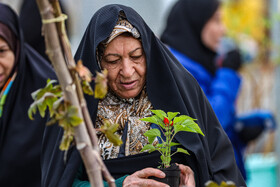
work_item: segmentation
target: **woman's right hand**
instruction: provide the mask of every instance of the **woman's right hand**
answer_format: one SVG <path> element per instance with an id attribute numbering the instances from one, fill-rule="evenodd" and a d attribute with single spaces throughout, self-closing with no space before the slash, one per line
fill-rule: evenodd
<path id="1" fill-rule="evenodd" d="M 146 168 L 136 172 L 131 175 L 127 176 L 123 182 L 123 187 L 135 187 L 139 186 L 144 187 L 169 187 L 169 185 L 163 183 L 150 179 L 147 178 L 151 176 L 152 176 L 160 178 L 164 178 L 165 176 L 164 172 L 160 171 L 159 169 L 151 168 Z"/>

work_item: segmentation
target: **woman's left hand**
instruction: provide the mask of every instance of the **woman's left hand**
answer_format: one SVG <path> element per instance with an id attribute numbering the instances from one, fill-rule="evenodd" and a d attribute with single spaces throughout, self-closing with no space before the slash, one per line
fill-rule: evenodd
<path id="1" fill-rule="evenodd" d="M 182 164 L 176 164 L 178 165 L 180 170 L 181 170 L 180 179 L 180 187 L 195 187 L 195 182 L 194 173 L 191 168 Z"/>

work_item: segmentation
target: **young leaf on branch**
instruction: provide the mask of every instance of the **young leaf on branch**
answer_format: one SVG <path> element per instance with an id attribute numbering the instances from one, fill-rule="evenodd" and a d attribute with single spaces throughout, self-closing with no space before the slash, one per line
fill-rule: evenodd
<path id="1" fill-rule="evenodd" d="M 91 80 L 92 82 L 93 76 L 91 72 L 90 72 L 88 68 L 83 65 L 82 60 L 79 60 L 77 63 L 76 68 L 75 66 L 75 71 L 78 73 L 80 78 L 81 78 L 81 82 L 82 88 L 84 93 L 89 95 L 93 95 L 94 93 L 90 85 Z"/>
<path id="2" fill-rule="evenodd" d="M 104 120 L 103 123 L 104 124 L 100 129 L 96 129 L 96 130 L 101 132 L 105 134 L 105 135 L 109 140 L 111 142 L 116 146 L 118 146 L 122 144 L 123 143 L 119 136 L 116 134 L 114 133 L 117 131 L 119 124 L 111 124 L 109 120 Z"/>
<path id="3" fill-rule="evenodd" d="M 33 120 L 33 114 L 35 114 L 37 110 L 38 109 L 41 116 L 44 117 L 45 117 L 45 111 L 47 108 L 48 106 L 50 113 L 51 117 L 52 116 L 54 112 L 53 109 L 53 103 L 55 103 L 61 96 L 62 98 L 62 91 L 59 85 L 55 85 L 55 86 L 52 84 L 57 82 L 56 80 L 52 80 L 48 79 L 47 81 L 47 85 L 44 88 L 40 89 L 39 89 L 31 94 L 31 95 L 34 100 L 34 101 L 29 108 L 28 113 L 29 118 L 32 120 Z"/>
<path id="4" fill-rule="evenodd" d="M 70 144 L 73 139 L 73 128 L 81 123 L 83 121 L 78 117 L 78 111 L 76 107 L 72 106 L 67 102 L 64 101 L 63 94 L 60 85 L 54 85 L 52 84 L 58 82 L 54 80 L 47 80 L 47 83 L 45 87 L 36 91 L 32 93 L 32 97 L 34 101 L 31 105 L 28 111 L 29 118 L 33 120 L 33 114 L 35 114 L 38 109 L 41 116 L 44 117 L 47 109 L 49 109 L 51 120 L 46 125 L 51 125 L 57 123 L 64 129 L 64 133 L 62 141 L 60 147 L 63 150 L 67 150 Z"/>
<path id="5" fill-rule="evenodd" d="M 95 82 L 95 86 L 94 97 L 97 98 L 101 99 L 105 97 L 107 93 L 108 88 L 107 83 L 108 79 L 107 81 L 108 72 L 107 69 L 104 69 L 101 73 L 97 72 L 96 73 Z"/>

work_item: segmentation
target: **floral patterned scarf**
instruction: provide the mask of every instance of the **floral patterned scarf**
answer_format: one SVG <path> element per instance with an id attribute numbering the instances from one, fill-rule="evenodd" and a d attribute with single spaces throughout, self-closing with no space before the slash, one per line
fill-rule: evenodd
<path id="1" fill-rule="evenodd" d="M 112 123 L 119 123 L 119 128 L 116 133 L 122 137 L 123 143 L 121 146 L 114 146 L 106 137 L 103 133 L 97 132 L 101 152 L 101 156 L 104 160 L 109 159 L 115 158 L 123 156 L 133 155 L 139 153 L 143 146 L 147 144 L 148 142 L 147 138 L 144 135 L 145 132 L 150 129 L 150 124 L 139 120 L 140 119 L 146 117 L 151 116 L 151 112 L 152 106 L 145 91 L 143 90 L 140 96 L 136 98 L 124 99 L 119 98 L 111 92 L 108 93 L 105 99 L 100 101 L 98 107 L 98 111 L 96 123 L 96 127 L 100 128 L 104 119 L 108 120 Z M 158 142 L 155 140 L 155 144 Z"/>

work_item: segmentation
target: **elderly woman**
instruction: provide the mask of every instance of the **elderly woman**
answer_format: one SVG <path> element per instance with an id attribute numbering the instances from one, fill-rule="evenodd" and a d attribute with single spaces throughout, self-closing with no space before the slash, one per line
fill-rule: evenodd
<path id="1" fill-rule="evenodd" d="M 175 139 L 186 149 L 190 152 L 190 156 L 180 155 L 175 155 L 174 162 L 180 163 L 181 175 L 181 185 L 198 186 L 204 186 L 205 181 L 212 180 L 219 182 L 230 180 L 235 182 L 239 186 L 245 186 L 244 181 L 237 168 L 234 159 L 234 154 L 230 143 L 201 89 L 195 80 L 175 58 L 165 46 L 158 39 L 140 16 L 131 8 L 121 5 L 107 5 L 95 13 L 85 33 L 75 56 L 76 60 L 81 59 L 86 66 L 93 72 L 106 68 L 108 72 L 108 78 L 109 92 L 103 100 L 97 100 L 89 97 L 87 100 L 91 116 L 98 128 L 104 119 L 109 119 L 120 124 L 118 132 L 125 143 L 119 147 L 112 145 L 104 135 L 98 134 L 101 155 L 110 172 L 116 179 L 117 186 L 164 186 L 164 184 L 147 178 L 151 176 L 163 177 L 161 171 L 155 168 L 159 165 L 159 154 L 153 153 L 139 153 L 142 147 L 149 142 L 143 134 L 153 126 L 138 119 L 151 115 L 150 109 L 161 109 L 165 111 L 175 111 L 192 117 L 196 120 L 206 137 L 202 137 L 197 134 L 185 132 L 176 134 Z M 43 153 L 43 186 L 72 186 L 87 185 L 87 177 L 82 166 L 82 162 L 77 150 L 73 147 L 68 151 L 66 164 L 63 159 L 64 153 L 58 150 L 62 134 L 61 130 L 54 126 L 47 129 L 45 135 Z"/>
<path id="2" fill-rule="evenodd" d="M 33 121 L 28 118 L 27 110 L 33 101 L 31 95 L 31 93 L 45 86 L 47 78 L 54 78 L 55 74 L 50 65 L 35 51 L 25 44 L 19 24 L 17 16 L 10 7 L 0 3 L 0 93 L 1 91 L 0 100 L 0 186 L 22 186 L 35 187 L 40 186 L 41 177 L 40 160 L 40 155 L 43 132 L 47 119 L 43 119 L 37 115 Z"/>

